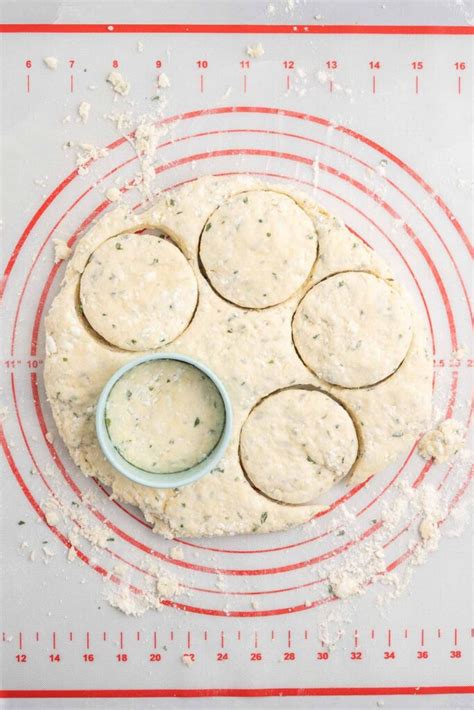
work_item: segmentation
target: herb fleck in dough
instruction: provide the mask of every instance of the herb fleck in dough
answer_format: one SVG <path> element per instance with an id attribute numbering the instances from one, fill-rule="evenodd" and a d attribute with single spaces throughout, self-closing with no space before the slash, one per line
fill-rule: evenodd
<path id="1" fill-rule="evenodd" d="M 233 196 L 217 208 L 206 223 L 201 240 L 200 255 L 204 268 L 211 283 L 221 296 L 234 303 L 247 308 L 263 308 L 277 304 L 287 299 L 304 283 L 310 272 L 316 257 L 317 239 L 313 223 L 304 210 L 289 197 L 277 192 L 260 190 L 247 192 Z"/>
<path id="2" fill-rule="evenodd" d="M 304 364 L 292 342 L 292 323 L 301 298 L 321 280 L 350 271 L 370 272 L 394 287 L 389 267 L 338 221 L 302 193 L 288 192 L 286 186 L 269 185 L 250 176 L 233 178 L 207 176 L 157 197 L 151 208 L 138 215 L 122 204 L 105 214 L 78 243 L 66 267 L 65 276 L 46 319 L 45 387 L 58 430 L 74 461 L 86 476 L 95 476 L 119 500 L 138 507 L 157 533 L 193 537 L 279 531 L 308 521 L 325 507 L 321 503 L 288 505 L 262 494 L 249 481 L 239 461 L 240 433 L 253 409 L 274 391 L 308 387 L 331 395 L 349 414 L 357 430 L 359 449 L 346 479 L 353 485 L 382 470 L 413 445 L 420 432 L 426 430 L 431 408 L 432 359 L 424 325 L 412 307 L 412 337 L 406 355 L 396 371 L 374 387 L 348 388 L 329 385 Z M 194 315 L 173 309 L 174 320 L 166 321 L 168 338 L 176 334 L 162 349 L 192 356 L 207 364 L 225 384 L 232 402 L 234 427 L 229 446 L 215 470 L 189 486 L 174 490 L 151 489 L 130 481 L 116 471 L 103 456 L 95 433 L 94 414 L 99 393 L 115 371 L 135 357 L 129 339 L 134 337 L 127 315 L 119 330 L 123 349 L 113 348 L 94 334 L 76 303 L 82 275 L 105 244 L 147 228 L 171 236 L 175 245 L 164 242 L 182 260 L 185 254 L 199 289 L 199 300 Z M 278 238 L 273 250 L 284 247 L 276 261 L 291 282 L 295 272 L 284 264 L 286 259 L 301 265 L 300 258 L 304 253 L 304 266 L 286 291 L 272 292 L 274 299 L 287 299 L 264 310 L 240 307 L 221 297 L 199 268 L 199 238 L 211 234 L 213 228 L 203 231 L 222 206 L 236 203 L 234 215 L 246 219 L 252 193 L 259 202 L 284 195 L 295 208 L 296 225 L 308 224 L 315 238 L 304 240 L 303 251 L 285 252 L 287 245 L 298 241 L 290 221 L 284 242 Z M 245 302 L 245 293 L 252 295 L 254 305 L 259 303 L 261 280 L 268 277 L 267 271 L 249 269 L 245 286 L 236 290 Z M 153 323 L 148 317 L 146 327 L 138 317 L 136 332 L 150 328 L 156 343 L 156 326 L 164 315 L 159 280 L 149 295 L 155 299 Z M 138 235 L 129 259 L 149 268 L 146 243 L 154 236 Z M 349 425 L 346 436 L 334 449 L 340 453 L 353 439 Z M 349 463 L 352 447 L 346 460 L 335 465 L 336 478 Z M 122 298 L 123 308 L 141 296 L 135 292 Z M 104 307 L 113 306 L 109 285 L 104 290 Z M 302 428 L 312 427 L 302 406 L 300 414 Z M 145 286 L 142 266 L 132 279 Z M 257 229 L 268 231 L 256 213 Z M 184 295 L 191 285 L 186 277 Z M 249 204 L 241 202 L 247 193 Z"/>
<path id="3" fill-rule="evenodd" d="M 188 469 L 204 460 L 219 441 L 224 423 L 224 406 L 218 390 L 209 378 L 192 365 L 169 360 L 155 360 L 136 366 L 121 377 L 111 390 L 106 407 L 106 422 L 109 435 L 122 457 L 139 468 L 157 473 L 171 473 Z"/>
<path id="4" fill-rule="evenodd" d="M 94 330 L 108 342 L 123 349 L 137 351 L 158 348 L 175 339 L 186 327 L 191 319 L 197 300 L 197 284 L 192 268 L 178 248 L 163 238 L 146 234 L 131 234 L 115 237 L 106 241 L 92 254 L 81 278 L 80 297 L 84 315 Z"/>
<path id="5" fill-rule="evenodd" d="M 315 390 L 289 389 L 271 395 L 256 406 L 242 428 L 240 447 L 243 466 L 248 476 L 257 488 L 269 496 L 285 503 L 296 504 L 310 503 L 348 473 L 356 458 L 358 447 L 356 430 L 350 417 L 343 407 L 326 394 Z"/>
<path id="6" fill-rule="evenodd" d="M 330 277 L 314 286 L 304 297 L 296 312 L 293 324 L 293 336 L 297 350 L 307 366 L 328 383 L 348 388 L 369 386 L 384 379 L 394 372 L 407 354 L 412 337 L 412 321 L 410 308 L 401 294 L 384 280 L 368 273 L 356 272 L 346 272 Z"/>

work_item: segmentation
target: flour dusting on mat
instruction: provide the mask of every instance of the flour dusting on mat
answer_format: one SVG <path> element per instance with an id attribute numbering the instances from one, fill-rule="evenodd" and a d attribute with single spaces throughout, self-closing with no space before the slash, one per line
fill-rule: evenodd
<path id="1" fill-rule="evenodd" d="M 106 80 L 111 85 L 114 92 L 119 95 L 124 96 L 128 95 L 130 90 L 131 86 L 130 84 L 120 72 L 114 70 L 109 73 Z"/>
<path id="2" fill-rule="evenodd" d="M 264 47 L 263 46 L 260 42 L 255 45 L 251 46 L 251 45 L 247 46 L 247 55 L 255 59 L 261 58 L 265 53 Z"/>
<path id="3" fill-rule="evenodd" d="M 106 198 L 111 202 L 117 202 L 121 197 L 121 192 L 119 188 L 115 187 L 111 187 L 106 190 Z"/>
<path id="4" fill-rule="evenodd" d="M 375 582 L 381 585 L 377 600 L 379 607 L 383 608 L 394 599 L 400 596 L 407 586 L 413 567 L 424 562 L 429 552 L 435 551 L 438 547 L 441 535 L 440 527 L 447 515 L 449 491 L 438 491 L 433 485 L 423 484 L 415 488 L 404 480 L 395 485 L 395 497 L 388 502 L 383 503 L 380 515 L 371 521 L 372 526 L 371 535 L 362 540 L 363 529 L 356 519 L 351 520 L 349 526 L 343 517 L 334 521 L 336 534 L 343 533 L 345 542 L 358 540 L 357 544 L 348 549 L 342 557 L 325 565 L 328 576 L 328 593 L 344 600 L 365 593 Z M 396 534 L 400 527 L 408 523 L 414 523 L 406 534 L 408 538 L 409 557 L 401 572 L 397 573 L 386 571 L 389 561 L 386 556 L 386 542 Z M 346 539 L 351 529 L 350 540 Z"/>
<path id="5" fill-rule="evenodd" d="M 422 438 L 418 446 L 418 451 L 421 456 L 426 459 L 433 459 L 435 463 L 442 463 L 447 461 L 457 454 L 464 445 L 466 431 L 464 425 L 455 419 L 446 419 L 437 425 L 437 427 L 426 433 Z"/>
<path id="6" fill-rule="evenodd" d="M 88 175 L 90 168 L 92 162 L 108 155 L 108 152 L 107 148 L 101 148 L 89 143 L 78 143 L 76 154 L 76 164 L 79 175 Z"/>
<path id="7" fill-rule="evenodd" d="M 88 121 L 91 109 L 91 105 L 90 103 L 86 101 L 82 101 L 78 108 L 78 114 L 80 119 L 84 125 Z"/>
<path id="8" fill-rule="evenodd" d="M 169 77 L 163 72 L 159 74 L 158 81 L 158 86 L 163 89 L 171 86 L 171 83 Z"/>
<path id="9" fill-rule="evenodd" d="M 72 252 L 72 250 L 67 244 L 64 240 L 58 239 L 53 239 L 54 249 L 54 259 L 55 263 L 68 259 Z"/>
<path id="10" fill-rule="evenodd" d="M 59 61 L 56 57 L 52 56 L 48 56 L 43 58 L 43 61 L 47 68 L 51 70 L 56 70 L 58 66 L 59 62 Z"/>

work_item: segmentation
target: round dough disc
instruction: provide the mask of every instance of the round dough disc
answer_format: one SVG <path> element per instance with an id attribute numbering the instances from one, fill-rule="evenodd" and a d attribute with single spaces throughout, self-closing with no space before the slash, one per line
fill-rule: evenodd
<path id="1" fill-rule="evenodd" d="M 366 272 L 345 272 L 330 277 L 313 287 L 305 296 L 297 308 L 293 322 L 293 336 L 295 345 L 304 363 L 319 377 L 331 384 L 349 388 L 370 386 L 390 376 L 399 366 L 406 356 L 412 339 L 412 321 L 411 310 L 402 295 L 382 279 Z"/>
<path id="2" fill-rule="evenodd" d="M 84 315 L 92 328 L 108 342 L 120 348 L 135 351 L 158 348 L 170 342 L 183 332 L 191 319 L 197 302 L 198 290 L 194 272 L 184 256 L 177 247 L 163 238 L 147 234 L 127 234 L 108 239 L 94 251 L 82 275 L 80 286 L 80 299 Z"/>
<path id="3" fill-rule="evenodd" d="M 188 469 L 204 460 L 217 444 L 221 436 L 225 418 L 224 407 L 221 396 L 213 382 L 198 369 L 187 363 L 168 360 L 154 360 L 134 367 L 121 377 L 111 390 L 106 407 L 107 426 L 109 434 L 120 454 L 131 463 L 145 470 L 157 473 L 171 473 Z"/>
<path id="4" fill-rule="evenodd" d="M 317 237 L 312 220 L 294 200 L 283 194 L 267 190 L 255 190 L 234 195 L 216 209 L 207 222 L 202 233 L 200 248 L 200 257 L 210 283 L 221 296 L 235 304 L 249 308 L 264 308 L 285 301 L 303 284 L 310 272 L 316 257 Z"/>
<path id="5" fill-rule="evenodd" d="M 358 442 L 356 431 L 351 418 L 344 408 L 329 396 L 317 390 L 293 388 L 275 393 L 266 398 L 252 410 L 241 431 L 240 448 L 242 465 L 249 479 L 262 492 L 274 499 L 289 504 L 305 504 L 310 503 L 348 473 L 357 456 Z"/>

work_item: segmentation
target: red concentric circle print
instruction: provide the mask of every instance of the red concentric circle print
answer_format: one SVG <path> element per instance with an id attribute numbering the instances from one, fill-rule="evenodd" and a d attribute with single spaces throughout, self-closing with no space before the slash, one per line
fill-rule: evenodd
<path id="1" fill-rule="evenodd" d="M 416 488 L 425 480 L 445 491 L 449 507 L 455 506 L 468 484 L 470 472 L 459 467 L 435 468 L 420 459 L 413 448 L 404 458 L 371 480 L 349 489 L 340 484 L 327 498 L 328 509 L 309 524 L 285 533 L 242 537 L 168 541 L 152 532 L 137 510 L 111 500 L 103 486 L 84 477 L 70 459 L 58 437 L 50 441 L 54 427 L 42 386 L 43 316 L 59 286 L 63 264 L 53 264 L 51 242 L 61 235 L 72 247 L 96 218 L 109 208 L 102 194 L 107 181 L 120 175 L 125 186 L 138 166 L 127 139 L 119 139 L 110 146 L 108 157 L 92 165 L 90 176 L 79 177 L 74 171 L 54 189 L 29 222 L 13 250 L 4 274 L 3 295 L 10 317 L 11 362 L 17 363 L 9 374 L 8 384 L 13 414 L 5 424 L 2 442 L 11 470 L 27 499 L 47 524 L 41 502 L 48 494 L 64 501 L 82 500 L 92 520 L 110 529 L 112 541 L 96 561 L 87 542 L 77 552 L 81 560 L 101 575 L 140 594 L 152 574 L 150 560 L 177 576 L 186 594 L 165 604 L 194 613 L 243 617 L 275 615 L 307 610 L 334 600 L 326 582 L 326 565 L 344 559 L 366 541 L 384 534 L 380 512 L 396 496 L 396 483 L 402 479 Z M 316 193 L 316 199 L 330 211 L 342 217 L 351 230 L 383 256 L 410 291 L 429 329 L 436 364 L 433 389 L 446 417 L 458 410 L 460 395 L 468 386 L 468 366 L 450 356 L 468 338 L 472 315 L 461 263 L 473 255 L 465 232 L 444 201 L 408 164 L 369 138 L 319 117 L 266 107 L 225 107 L 172 116 L 163 123 L 173 125 L 173 140 L 166 138 L 157 151 L 156 173 L 161 188 L 166 190 L 205 174 L 249 173 Z M 394 571 L 414 550 L 408 544 L 419 521 L 412 519 L 384 538 L 387 571 Z M 50 528 L 66 548 L 70 543 L 60 525 Z M 170 553 L 170 547 L 182 547 L 182 558 Z M 126 575 L 113 574 L 118 563 L 128 571 Z M 319 165 L 319 182 L 315 184 L 314 161 Z M 348 512 L 352 520 L 339 535 Z M 258 599 L 258 609 L 250 606 L 251 600 Z M 33 467 L 37 476 L 24 476 Z"/>

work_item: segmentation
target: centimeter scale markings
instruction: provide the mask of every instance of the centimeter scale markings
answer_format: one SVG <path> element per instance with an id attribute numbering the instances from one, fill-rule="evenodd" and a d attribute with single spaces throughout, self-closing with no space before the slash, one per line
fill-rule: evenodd
<path id="1" fill-rule="evenodd" d="M 423 89 L 422 74 L 425 69 L 436 69 L 435 63 L 428 63 L 420 59 L 414 59 L 407 57 L 398 67 L 402 78 L 411 82 L 412 88 L 415 95 L 421 94 Z M 367 73 L 360 88 L 368 89 L 369 93 L 376 94 L 383 86 L 383 70 L 388 62 L 375 58 L 367 62 L 365 66 L 358 69 L 365 69 Z M 275 81 L 280 82 L 280 88 L 284 91 L 289 91 L 294 87 L 293 75 L 298 72 L 298 63 L 292 59 L 281 59 L 280 64 L 283 74 Z M 195 59 L 194 69 L 196 77 L 195 84 L 201 94 L 206 92 L 206 75 L 212 64 L 209 59 Z M 463 88 L 463 77 L 469 65 L 464 59 L 460 58 L 451 64 L 453 72 L 452 87 L 456 94 L 461 95 Z M 337 80 L 339 71 L 342 67 L 338 59 L 331 58 L 324 61 L 324 71 L 330 71 L 327 82 L 327 88 L 330 93 L 334 93 L 338 88 Z M 35 61 L 27 57 L 23 63 L 26 70 L 25 90 L 28 94 L 33 93 L 33 89 L 37 84 L 34 74 L 34 67 L 42 64 L 41 60 Z M 244 72 L 240 81 L 241 89 L 245 95 L 251 86 L 251 77 L 252 61 L 248 59 L 239 60 L 238 66 Z M 76 60 L 68 58 L 67 63 L 70 72 L 65 83 L 62 79 L 65 92 L 74 93 Z M 154 71 L 168 68 L 164 59 L 154 59 L 153 64 Z M 122 62 L 118 59 L 112 59 L 110 67 L 119 71 L 122 67 Z M 410 81 L 409 77 L 410 71 L 413 76 Z M 127 63 L 123 63 L 125 70 Z M 279 88 L 277 83 L 274 88 Z"/>
<path id="2" fill-rule="evenodd" d="M 457 661 L 468 651 L 469 639 L 474 638 L 474 628 L 395 629 L 390 628 L 361 630 L 355 629 L 348 634 L 345 644 L 332 649 L 318 638 L 318 634 L 307 629 L 296 633 L 290 629 L 264 632 L 260 631 L 192 631 L 156 630 L 149 632 L 93 632 L 89 631 L 60 633 L 20 632 L 10 635 L 6 632 L 2 633 L 2 645 L 10 647 L 17 663 L 24 664 L 30 662 L 60 664 L 64 656 L 88 663 L 95 662 L 103 649 L 119 663 L 142 662 L 144 658 L 153 663 L 176 659 L 175 651 L 190 663 L 198 661 L 201 652 L 206 659 L 218 662 L 247 659 L 252 662 L 264 662 L 297 661 L 300 653 L 305 662 L 311 653 L 315 661 L 329 661 L 333 658 L 354 661 L 371 661 L 376 653 L 387 661 L 413 659 L 417 661 L 442 660 Z"/>

